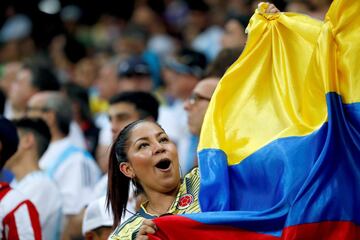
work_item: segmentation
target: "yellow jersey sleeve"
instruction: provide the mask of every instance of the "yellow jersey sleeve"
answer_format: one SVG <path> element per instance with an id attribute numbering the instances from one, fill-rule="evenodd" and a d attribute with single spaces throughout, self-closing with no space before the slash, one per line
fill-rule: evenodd
<path id="1" fill-rule="evenodd" d="M 138 212 L 137 214 L 130 218 L 122 224 L 119 225 L 111 235 L 110 234 L 109 240 L 131 240 L 136 239 L 136 236 L 141 226 L 144 219 Z"/>

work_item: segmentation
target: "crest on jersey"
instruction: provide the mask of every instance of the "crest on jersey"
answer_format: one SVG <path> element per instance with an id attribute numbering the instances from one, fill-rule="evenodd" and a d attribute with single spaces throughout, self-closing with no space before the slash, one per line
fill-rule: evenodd
<path id="1" fill-rule="evenodd" d="M 178 203 L 177 208 L 181 210 L 184 209 L 185 209 L 191 205 L 192 202 L 193 204 L 194 198 L 191 194 L 185 194 L 183 195 L 179 198 L 179 199 Z"/>

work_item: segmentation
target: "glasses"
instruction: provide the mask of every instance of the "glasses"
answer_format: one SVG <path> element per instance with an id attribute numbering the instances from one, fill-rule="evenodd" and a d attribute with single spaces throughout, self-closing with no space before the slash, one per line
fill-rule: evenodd
<path id="1" fill-rule="evenodd" d="M 189 98 L 189 100 L 188 98 L 190 104 L 193 105 L 198 102 L 202 100 L 206 101 L 210 101 L 212 99 L 204 96 L 202 96 L 196 93 L 193 93 Z"/>

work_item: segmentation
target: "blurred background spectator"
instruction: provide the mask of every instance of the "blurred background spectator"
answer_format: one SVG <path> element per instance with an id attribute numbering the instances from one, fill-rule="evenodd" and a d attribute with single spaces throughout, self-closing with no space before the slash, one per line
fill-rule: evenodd
<path id="1" fill-rule="evenodd" d="M 255 0 L 136 0 L 121 1 L 104 0 L 100 2 L 80 0 L 1 0 L 0 5 L 0 114 L 12 119 L 19 119 L 26 115 L 42 117 L 49 125 L 52 137 L 50 145 L 43 158 L 49 155 L 53 148 L 59 149 L 57 155 L 72 159 L 74 156 L 64 156 L 64 150 L 55 146 L 64 140 L 66 148 L 79 150 L 72 154 L 83 155 L 81 159 L 70 163 L 61 160 L 58 165 L 68 169 L 66 177 L 53 174 L 55 182 L 64 182 L 57 187 L 64 197 L 68 195 L 64 189 L 64 183 L 71 185 L 78 182 L 79 188 L 63 200 L 65 213 L 68 221 L 65 227 L 69 239 L 82 239 L 81 225 L 84 210 L 93 197 L 89 197 L 95 186 L 102 185 L 105 192 L 108 152 L 113 139 L 109 117 L 114 104 L 109 103 L 113 97 L 126 91 L 144 91 L 156 97 L 159 102 L 158 121 L 178 147 L 182 174 L 185 175 L 196 163 L 196 147 L 203 117 L 207 109 L 208 101 L 196 101 L 197 94 L 210 99 L 218 81 L 238 58 L 246 45 L 247 37 L 245 29 L 259 1 Z M 332 0 L 273 0 L 272 2 L 281 10 L 301 13 L 322 20 Z M 69 209 L 72 198 L 78 195 L 80 191 L 85 191 L 76 209 Z M 3 169 L 0 176 L 10 181 L 13 175 L 9 169 Z M 48 170 L 41 160 L 40 165 L 44 170 Z M 57 159 L 50 156 L 49 161 Z M 94 173 L 89 175 L 91 168 Z M 103 175 L 101 179 L 99 168 Z"/>
<path id="2" fill-rule="evenodd" d="M 39 160 L 44 152 L 45 152 L 50 142 L 51 136 L 48 126 L 42 119 L 36 119 L 22 118 L 14 122 L 16 127 L 19 138 L 19 145 L 16 152 L 5 165 L 8 168 L 14 173 L 15 177 L 11 183 L 10 186 L 23 194 L 33 202 L 39 213 L 42 232 L 42 237 L 45 239 L 50 239 L 59 240 L 61 236 L 63 225 L 62 201 L 60 192 L 55 183 L 44 171 L 40 170 L 39 164 Z"/>
<path id="3" fill-rule="evenodd" d="M 91 202 L 85 211 L 82 228 L 82 233 L 86 240 L 107 240 L 112 230 L 113 220 L 112 213 L 107 211 L 106 206 L 106 200 L 105 196 Z"/>

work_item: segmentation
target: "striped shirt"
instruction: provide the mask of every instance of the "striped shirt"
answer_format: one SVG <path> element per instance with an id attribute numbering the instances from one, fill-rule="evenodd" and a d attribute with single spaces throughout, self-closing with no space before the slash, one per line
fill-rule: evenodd
<path id="1" fill-rule="evenodd" d="M 171 214 L 175 214 L 196 213 L 200 212 L 200 206 L 198 200 L 200 181 L 199 172 L 198 168 L 194 168 L 190 173 L 186 175 L 181 185 L 178 193 L 175 200 L 169 209 L 167 213 Z M 109 238 L 111 240 L 134 240 L 141 226 L 144 219 L 153 219 L 157 217 L 157 216 L 149 214 L 146 210 L 143 204 L 138 212 L 133 216 L 116 228 Z"/>
<path id="2" fill-rule="evenodd" d="M 43 239 L 47 239 L 56 240 L 60 239 L 62 228 L 63 220 L 62 205 L 62 201 L 60 192 L 57 186 L 53 180 L 47 175 L 42 171 L 33 171 L 25 176 L 19 181 L 13 180 L 10 184 L 11 187 L 17 190 L 23 194 L 33 202 L 39 213 Z"/>
<path id="3" fill-rule="evenodd" d="M 100 174 L 101 172 L 95 161 L 88 152 L 73 145 L 68 137 L 51 143 L 48 148 L 39 161 L 40 168 L 44 170 L 52 179 L 54 179 L 59 188 L 62 197 L 63 207 L 63 213 L 66 215 L 76 215 L 89 203 L 94 199 L 92 198 L 93 192 L 93 187 L 100 178 Z"/>
<path id="4" fill-rule="evenodd" d="M 6 183 L 0 183 L 0 233 L 1 239 L 10 240 L 24 240 L 22 239 L 31 240 L 41 240 L 41 229 L 40 224 L 39 215 L 34 205 L 28 200 L 20 193 L 12 188 Z"/>

